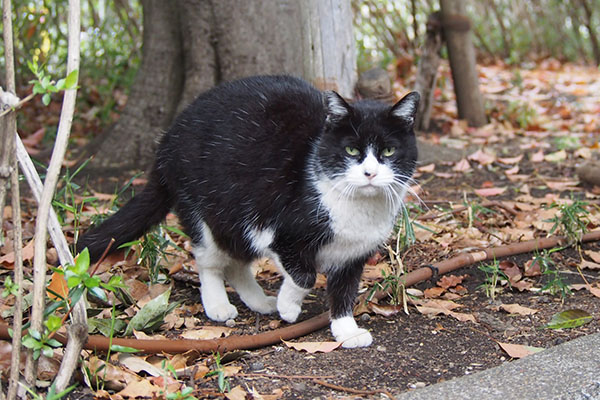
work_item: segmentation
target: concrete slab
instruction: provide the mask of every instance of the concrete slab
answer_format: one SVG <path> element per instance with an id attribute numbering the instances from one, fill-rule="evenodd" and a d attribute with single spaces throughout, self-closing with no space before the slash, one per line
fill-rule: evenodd
<path id="1" fill-rule="evenodd" d="M 399 400 L 438 400 L 447 399 L 492 400 L 496 399 L 507 400 L 545 400 L 554 399 L 567 400 L 600 399 L 600 334 L 592 334 L 551 348 L 519 360 L 512 361 L 491 369 L 401 394 L 395 398 Z"/>

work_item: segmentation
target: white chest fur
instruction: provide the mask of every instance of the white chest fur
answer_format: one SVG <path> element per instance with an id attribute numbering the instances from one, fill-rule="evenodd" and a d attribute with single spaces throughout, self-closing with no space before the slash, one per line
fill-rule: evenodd
<path id="1" fill-rule="evenodd" d="M 387 239 L 392 231 L 398 210 L 393 208 L 383 194 L 360 197 L 355 196 L 347 197 L 334 190 L 327 190 L 327 183 L 319 182 L 318 186 L 322 194 L 322 207 L 328 210 L 331 220 L 331 228 L 334 234 L 333 240 L 322 248 L 317 255 L 317 264 L 320 270 L 324 272 L 341 266 L 347 262 L 365 255 L 373 251 Z"/>

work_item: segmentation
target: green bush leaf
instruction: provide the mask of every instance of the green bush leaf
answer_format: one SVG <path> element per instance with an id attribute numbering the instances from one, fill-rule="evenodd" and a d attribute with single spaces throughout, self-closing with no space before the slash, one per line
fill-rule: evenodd
<path id="1" fill-rule="evenodd" d="M 78 70 L 74 70 L 69 73 L 65 79 L 64 88 L 67 89 L 72 89 L 76 86 L 78 78 Z"/>
<path id="2" fill-rule="evenodd" d="M 577 309 L 573 309 L 564 311 L 554 314 L 550 322 L 546 325 L 542 326 L 542 329 L 565 329 L 578 327 L 592 321 L 593 317 L 587 312 L 583 310 Z"/>
<path id="3" fill-rule="evenodd" d="M 111 345 L 110 350 L 115 352 L 134 353 L 139 352 L 140 350 L 130 347 L 118 345 Z"/>
<path id="4" fill-rule="evenodd" d="M 88 270 L 90 262 L 89 252 L 87 248 L 85 248 L 77 257 L 76 262 L 75 260 L 74 272 L 79 275 L 80 275 L 84 273 Z"/>
<path id="5" fill-rule="evenodd" d="M 138 311 L 136 315 L 132 317 L 125 333 L 126 336 L 131 334 L 133 330 L 144 330 L 152 326 L 154 321 L 158 318 L 162 318 L 169 309 L 169 298 L 171 290 L 170 289 L 150 301 Z"/>
<path id="6" fill-rule="evenodd" d="M 45 106 L 47 106 L 49 105 L 51 101 L 51 97 L 50 94 L 46 93 L 45 93 L 42 98 L 42 101 Z"/>

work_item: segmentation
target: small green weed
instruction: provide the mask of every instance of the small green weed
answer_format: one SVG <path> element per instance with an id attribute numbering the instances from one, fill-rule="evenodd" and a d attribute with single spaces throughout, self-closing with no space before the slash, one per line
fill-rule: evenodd
<path id="1" fill-rule="evenodd" d="M 214 370 L 206 374 L 206 377 L 217 376 L 218 389 L 221 393 L 230 392 L 230 384 L 225 374 L 224 368 L 221 364 L 221 356 L 218 352 L 213 354 L 214 366 Z"/>
<path id="2" fill-rule="evenodd" d="M 506 118 L 521 129 L 527 129 L 533 122 L 537 114 L 536 110 L 525 103 L 517 101 L 511 101 L 508 105 L 506 112 Z"/>
<path id="3" fill-rule="evenodd" d="M 551 235 L 558 231 L 567 238 L 570 246 L 580 242 L 583 235 L 587 232 L 587 228 L 590 223 L 589 212 L 585 207 L 589 205 L 587 202 L 579 200 L 573 200 L 570 204 L 564 203 L 559 204 L 555 202 L 551 204 L 549 208 L 558 208 L 558 213 L 552 218 L 546 221 L 555 223 L 554 224 L 547 235 Z"/>
<path id="4" fill-rule="evenodd" d="M 500 281 L 503 280 L 509 281 L 509 279 L 504 272 L 500 269 L 499 262 L 494 258 L 493 263 L 489 264 L 482 264 L 477 268 L 484 272 L 486 276 L 484 283 L 479 286 L 479 287 L 484 289 L 486 296 L 494 301 L 497 294 L 502 291 L 502 287 L 499 286 Z"/>
<path id="5" fill-rule="evenodd" d="M 171 239 L 167 232 L 170 228 L 160 225 L 153 230 L 147 233 L 140 239 L 122 244 L 119 248 L 129 248 L 128 251 L 132 246 L 137 245 L 138 252 L 137 256 L 140 263 L 148 269 L 149 276 L 151 283 L 164 283 L 167 279 L 162 262 L 170 253 L 166 250 L 170 247 L 179 248 Z"/>
<path id="6" fill-rule="evenodd" d="M 562 248 L 554 248 L 550 250 L 542 250 L 542 252 L 536 252 L 534 256 L 533 263 L 537 263 L 542 271 L 542 275 L 546 277 L 547 281 L 540 291 L 548 293 L 552 295 L 559 295 L 564 302 L 565 296 L 572 294 L 572 293 L 568 285 L 561 276 L 559 271 L 551 257 L 552 253 L 562 250 Z"/>
<path id="7" fill-rule="evenodd" d="M 416 239 L 413 225 L 413 221 L 410 216 L 407 206 L 402 206 L 401 211 L 401 215 L 397 222 L 395 227 L 396 243 L 396 252 L 402 252 L 415 243 Z"/>

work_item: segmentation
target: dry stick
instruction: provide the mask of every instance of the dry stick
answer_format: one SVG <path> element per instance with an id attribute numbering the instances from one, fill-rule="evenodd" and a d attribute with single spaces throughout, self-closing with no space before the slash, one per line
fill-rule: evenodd
<path id="1" fill-rule="evenodd" d="M 16 154 L 21 170 L 29 185 L 36 201 L 39 203 L 43 186 L 42 182 L 28 153 L 21 140 L 15 132 L 16 150 Z M 50 209 L 50 213 L 48 223 L 48 229 L 50 236 L 58 255 L 61 265 L 65 266 L 74 264 L 74 260 L 69 248 L 68 244 L 63 234 L 61 225 L 54 209 Z"/>
<path id="2" fill-rule="evenodd" d="M 10 179 L 10 170 L 13 151 L 12 130 L 16 130 L 16 122 L 14 113 L 5 118 L 0 116 L 1 125 L 0 128 L 0 245 L 4 239 L 1 234 L 2 230 L 3 211 L 6 199 L 7 189 L 7 184 Z M 10 0 L 3 0 L 3 29 L 4 49 L 5 63 L 6 67 L 5 74 L 6 87 L 8 92 L 14 95 L 16 91 L 14 67 L 13 34 L 12 29 L 12 6 Z"/>
<path id="3" fill-rule="evenodd" d="M 55 379 L 54 384 L 57 393 L 64 391 L 69 383 L 74 371 L 77 367 L 80 354 L 88 336 L 87 321 L 87 312 L 84 299 L 80 299 L 74 306 L 72 310 L 72 323 L 68 330 L 69 340 L 57 375 Z M 69 0 L 68 23 L 68 48 L 67 75 L 79 69 L 80 49 L 80 0 Z M 64 140 L 57 172 L 56 179 L 68 144 L 68 139 L 75 107 L 76 95 L 76 89 L 68 89 L 65 94 L 57 138 L 58 145 L 58 135 L 63 134 Z M 57 181 L 55 180 L 52 190 L 53 195 Z M 64 121 L 64 127 L 61 132 Z M 51 162 L 54 158 L 54 153 Z"/>
<path id="4" fill-rule="evenodd" d="M 65 91 L 58 128 L 57 135 L 40 200 L 36 222 L 34 252 L 34 279 L 31 321 L 31 328 L 41 332 L 45 299 L 46 263 L 46 244 L 48 220 L 52 201 L 67 146 L 74 112 L 77 91 L 76 87 Z M 80 45 L 80 5 L 79 0 L 69 0 L 68 21 L 68 47 L 67 74 L 79 69 Z M 32 386 L 35 382 L 36 368 L 33 358 L 29 357 L 26 364 L 25 377 L 28 384 Z M 75 322 L 87 324 L 83 303 L 78 302 L 77 310 L 84 310 L 73 315 Z M 71 371 L 70 376 L 76 365 L 66 366 L 62 364 L 58 375 Z M 65 388 L 56 388 L 58 392 Z"/>
<path id="5" fill-rule="evenodd" d="M 315 379 L 313 382 L 337 391 L 342 391 L 355 394 L 368 395 L 374 395 L 380 393 L 384 394 L 392 400 L 396 398 L 387 390 L 385 389 L 366 390 L 362 390 L 345 387 L 329 383 L 321 380 Z"/>
<path id="6" fill-rule="evenodd" d="M 12 327 L 13 331 L 11 361 L 11 367 L 7 400 L 14 400 L 16 397 L 20 371 L 22 324 L 23 302 L 23 269 L 22 246 L 22 238 L 21 215 L 19 185 L 19 177 L 16 159 L 13 159 L 13 169 L 11 173 L 11 186 L 13 225 L 13 243 L 15 256 L 14 269 L 14 279 L 17 289 L 16 297 L 14 307 L 13 322 Z"/>
<path id="7" fill-rule="evenodd" d="M 2 142 L 3 148 L 2 165 L 0 169 L 10 168 L 13 228 L 13 243 L 15 256 L 14 271 L 14 282 L 17 286 L 16 298 L 14 307 L 12 348 L 11 355 L 11 366 L 8 390 L 6 399 L 11 400 L 16 398 L 19 380 L 20 368 L 23 298 L 23 270 L 21 214 L 17 163 L 13 152 L 14 144 L 13 134 L 16 130 L 16 117 L 13 111 L 8 116 L 3 114 L 0 118 L 5 120 Z M 8 92 L 15 94 L 16 90 L 15 80 L 12 20 L 12 5 L 10 0 L 3 0 L 3 32 L 5 63 L 6 67 L 5 78 Z M 2 179 L 0 183 L 0 214 L 3 214 L 6 191 L 6 182 Z M 0 215 L 0 237 L 2 229 L 2 215 Z M 7 171 L 0 171 L 0 177 L 4 179 L 3 173 Z"/>
<path id="8" fill-rule="evenodd" d="M 13 111 L 15 111 L 21 107 L 26 103 L 36 96 L 36 94 L 34 93 L 30 93 L 29 95 L 22 99 L 18 101 L 15 105 L 10 108 L 5 110 L 1 113 L 0 112 L 0 117 L 2 117 Z"/>
<path id="9" fill-rule="evenodd" d="M 279 343 L 282 339 L 287 340 L 303 336 L 325 327 L 329 322 L 329 314 L 326 312 L 312 318 L 293 325 L 255 335 L 243 336 L 233 336 L 219 339 L 205 340 L 176 339 L 172 340 L 147 340 L 112 338 L 112 344 L 131 347 L 146 353 L 180 353 L 192 350 L 203 353 L 222 352 L 244 349 L 254 349 Z M 437 269 L 439 274 L 444 274 L 476 262 L 539 250 L 566 244 L 568 239 L 558 236 L 544 238 L 497 247 L 470 253 L 464 253 L 447 260 L 432 265 L 433 269 Z M 412 271 L 404 276 L 404 286 L 410 286 L 430 278 L 433 270 L 429 266 Z M 90 335 L 84 348 L 99 351 L 107 351 L 111 342 L 108 338 L 96 335 Z M 583 235 L 581 242 L 600 241 L 600 229 Z M 0 323 L 0 339 L 8 337 L 8 326 Z M 387 292 L 379 292 L 374 296 L 379 299 L 387 296 Z M 63 334 L 54 337 L 63 343 L 67 342 Z"/>

